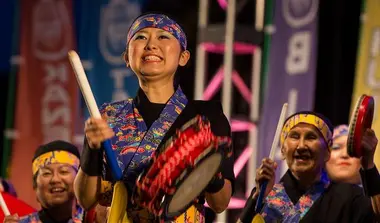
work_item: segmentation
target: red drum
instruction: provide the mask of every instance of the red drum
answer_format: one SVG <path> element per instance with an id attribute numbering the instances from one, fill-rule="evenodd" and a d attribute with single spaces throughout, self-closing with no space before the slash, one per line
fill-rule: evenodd
<path id="1" fill-rule="evenodd" d="M 348 154 L 352 157 L 356 157 L 360 158 L 362 155 L 362 150 L 361 145 L 362 137 L 367 128 L 368 129 L 371 128 L 373 119 L 374 109 L 374 98 L 370 96 L 366 95 L 362 95 L 358 100 L 355 107 L 351 117 L 347 142 L 347 150 Z"/>
<path id="2" fill-rule="evenodd" d="M 181 214 L 192 205 L 195 199 L 202 193 L 209 183 L 219 170 L 224 155 L 232 151 L 226 150 L 230 148 L 231 141 L 230 137 L 223 137 L 215 136 L 211 131 L 210 124 L 208 120 L 202 116 L 198 116 L 188 122 L 158 150 L 152 156 L 150 167 L 137 178 L 136 187 L 132 201 L 138 201 L 139 205 L 147 209 L 154 214 L 165 219 L 173 219 Z"/>

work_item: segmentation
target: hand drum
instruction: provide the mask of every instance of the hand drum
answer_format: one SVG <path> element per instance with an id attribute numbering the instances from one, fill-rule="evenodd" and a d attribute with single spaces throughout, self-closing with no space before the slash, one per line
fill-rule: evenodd
<path id="1" fill-rule="evenodd" d="M 362 152 L 361 143 L 363 135 L 367 129 L 371 128 L 373 119 L 374 109 L 374 97 L 363 94 L 358 100 L 355 107 L 351 117 L 349 128 L 347 143 L 347 151 L 350 156 L 359 158 L 362 156 Z"/>

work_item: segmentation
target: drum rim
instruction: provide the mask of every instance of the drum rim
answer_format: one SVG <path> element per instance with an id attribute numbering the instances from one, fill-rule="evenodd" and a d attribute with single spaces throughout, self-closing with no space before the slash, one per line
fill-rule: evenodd
<path id="1" fill-rule="evenodd" d="M 178 211 L 169 214 L 168 211 L 169 206 L 171 201 L 175 194 L 175 193 L 172 195 L 165 195 L 161 204 L 162 208 L 163 206 L 163 211 L 162 216 L 166 222 L 167 221 L 173 220 L 177 217 L 184 213 L 188 208 L 194 204 L 194 202 L 191 202 Z M 213 152 L 210 152 L 203 157 L 197 164 L 198 165 L 204 162 L 209 157 L 218 153 L 220 154 L 222 158 L 219 164 L 219 166 L 213 175 L 215 175 L 219 172 L 222 165 L 223 159 L 224 151 L 220 149 L 217 150 Z M 177 188 L 179 188 L 183 183 L 186 179 L 186 176 L 188 176 L 196 169 L 192 167 L 187 167 L 183 172 L 187 171 L 186 172 L 185 176 L 180 180 L 177 183 Z M 201 190 L 201 191 L 194 199 L 198 197 L 200 194 L 204 193 L 205 190 L 207 186 L 206 184 L 206 187 Z"/>
<path id="2" fill-rule="evenodd" d="M 196 124 L 200 122 L 200 121 L 205 125 L 209 125 L 210 123 L 209 119 L 205 116 L 201 115 L 196 115 L 195 117 L 187 121 L 186 123 L 176 130 L 174 134 L 166 140 L 166 142 L 159 146 L 157 150 L 156 149 L 157 153 L 156 152 L 154 156 L 156 157 L 160 154 L 166 152 L 167 148 L 171 146 L 170 145 L 176 141 L 179 136 L 178 137 L 178 133 L 182 132 L 187 129 L 191 126 L 194 125 L 199 128 Z M 153 156 L 151 160 L 153 161 Z"/>
<path id="3" fill-rule="evenodd" d="M 360 140 L 362 137 L 362 133 L 363 129 L 367 123 L 371 123 L 367 127 L 371 127 L 373 121 L 374 107 L 374 101 L 373 97 L 363 94 L 357 101 L 353 114 L 350 121 L 348 136 L 347 141 L 347 152 L 351 157 L 355 157 L 359 158 L 362 156 L 362 152 L 358 145 L 356 141 Z M 360 123 L 357 122 L 360 121 Z"/>
<path id="4" fill-rule="evenodd" d="M 349 126 L 349 129 L 347 141 L 347 152 L 351 157 L 355 157 L 356 156 L 354 148 L 354 132 L 357 121 L 360 108 L 360 106 L 365 96 L 366 95 L 361 95 L 361 96 L 356 102 L 351 118 Z"/>
<path id="5" fill-rule="evenodd" d="M 209 126 L 211 124 L 209 119 L 205 116 L 201 115 L 198 115 L 188 121 L 178 129 L 176 131 L 173 136 L 169 137 L 166 142 L 159 146 L 149 161 L 151 165 L 157 159 L 160 154 L 165 153 L 168 147 L 179 138 L 178 133 L 182 132 L 191 126 L 196 124 L 200 122 L 204 125 Z M 216 153 L 221 153 L 222 158 L 216 171 L 214 175 L 220 170 L 222 163 L 224 154 L 228 154 L 225 150 L 226 146 L 230 146 L 231 142 L 230 137 L 226 136 L 216 136 L 217 138 L 221 138 L 221 141 L 214 147 L 209 148 L 209 152 L 206 153 L 196 164 L 200 164 L 208 158 Z M 175 213 L 168 213 L 169 204 L 175 194 L 171 195 L 166 194 L 160 191 L 164 195 L 159 205 L 160 205 L 162 212 L 159 214 L 160 218 L 173 220 L 174 219 L 186 211 L 190 206 L 195 203 L 193 201 L 188 204 L 184 206 L 184 208 Z M 188 166 L 182 172 L 184 175 L 181 180 L 177 181 L 176 186 L 178 189 L 186 179 L 186 176 L 190 175 L 195 169 L 194 167 Z M 143 170 L 138 176 L 136 182 L 139 181 L 147 175 L 151 167 Z M 139 188 L 137 185 L 133 188 L 132 197 L 133 204 L 136 196 Z M 204 192 L 205 187 L 194 199 Z M 227 140 L 223 138 L 230 138 Z"/>
<path id="6" fill-rule="evenodd" d="M 158 157 L 161 154 L 166 152 L 166 151 L 171 145 L 178 137 L 178 132 L 182 132 L 186 129 L 195 124 L 201 121 L 205 124 L 209 124 L 209 121 L 207 117 L 200 115 L 196 115 L 196 116 L 187 121 L 186 123 L 176 130 L 176 132 L 163 143 L 164 144 L 159 145 L 150 158 L 148 162 L 148 168 L 142 170 L 140 174 L 138 176 L 136 180 L 137 181 L 146 176 L 146 175 L 149 171 L 151 166 Z M 134 186 L 132 194 L 132 198 L 136 196 L 138 187 Z"/>

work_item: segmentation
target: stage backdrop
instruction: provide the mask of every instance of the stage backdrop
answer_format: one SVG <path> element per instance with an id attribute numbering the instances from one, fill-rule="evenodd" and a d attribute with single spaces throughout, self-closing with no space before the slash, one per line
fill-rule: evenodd
<path id="1" fill-rule="evenodd" d="M 268 157 L 281 110 L 282 106 L 285 102 L 289 102 L 288 113 L 289 114 L 302 110 L 312 110 L 314 103 L 314 95 L 316 66 L 317 42 L 318 0 L 313 0 L 305 1 L 305 4 L 300 4 L 296 1 L 282 0 L 275 0 L 274 32 L 271 38 L 267 83 L 261 119 L 259 127 L 259 145 L 260 155 L 257 161 L 257 165 L 260 165 L 262 157 Z M 276 177 L 279 178 L 288 169 L 284 161 Z M 277 155 L 277 161 L 280 162 Z"/>
<path id="2" fill-rule="evenodd" d="M 84 63 L 87 75 L 94 94 L 97 101 L 98 106 L 106 102 L 123 100 L 129 97 L 134 97 L 138 87 L 138 82 L 132 71 L 126 67 L 122 58 L 122 54 L 126 47 L 126 38 L 129 27 L 135 18 L 141 14 L 142 0 L 83 0 L 81 5 L 79 26 L 80 24 L 79 41 L 79 54 Z M 87 108 L 84 107 L 84 115 L 88 115 Z"/>
<path id="3" fill-rule="evenodd" d="M 357 65 L 356 76 L 354 84 L 354 88 L 351 111 L 353 110 L 357 100 L 362 94 L 368 94 L 374 96 L 375 100 L 375 107 L 373 128 L 376 133 L 378 138 L 380 138 L 380 105 L 379 107 L 380 99 L 380 12 L 380 1 L 376 0 L 365 0 L 363 3 L 363 7 L 361 19 L 361 29 Z M 380 167 L 380 142 L 377 148 L 375 161 L 377 166 Z"/>
<path id="4" fill-rule="evenodd" d="M 12 54 L 12 44 L 8 44 L 12 42 L 12 39 L 13 23 L 12 21 L 14 12 L 13 7 L 16 1 L 16 0 L 12 1 L 10 0 L 0 1 L 0 21 L 2 21 L 2 25 L 1 27 L 2 31 L 4 34 L 0 36 L 0 70 L 5 71 L 6 71 L 11 68 L 10 67 L 9 59 L 11 54 Z M 0 72 L 0 75 L 5 74 L 7 74 L 7 72 Z"/>
<path id="5" fill-rule="evenodd" d="M 7 83 L 7 88 L 6 103 L 4 109 L 5 113 L 4 134 L 2 151 L 1 174 L 1 178 L 8 178 L 9 172 L 9 168 L 10 158 L 12 146 L 12 130 L 14 125 L 15 107 L 15 100 L 17 81 L 17 76 L 19 69 L 19 64 L 16 59 L 19 54 L 20 48 L 19 38 L 20 38 L 19 32 L 20 32 L 20 9 L 19 5 L 21 0 L 14 0 L 8 10 L 12 12 L 12 27 L 11 38 L 12 41 L 7 43 L 12 50 L 7 59 L 8 66 L 11 65 L 11 68 L 9 74 L 9 78 Z"/>
<path id="6" fill-rule="evenodd" d="M 69 50 L 75 48 L 74 40 L 72 10 L 72 1 L 62 0 L 20 0 L 21 17 L 20 32 L 20 52 L 22 61 L 19 72 L 18 79 L 15 119 L 15 129 L 18 135 L 13 144 L 10 168 L 10 179 L 14 184 L 20 198 L 34 207 L 38 206 L 32 186 L 32 157 L 37 147 L 44 143 L 57 139 L 72 141 L 73 137 L 73 132 L 78 102 L 78 89 L 75 78 L 68 60 L 67 55 Z"/>

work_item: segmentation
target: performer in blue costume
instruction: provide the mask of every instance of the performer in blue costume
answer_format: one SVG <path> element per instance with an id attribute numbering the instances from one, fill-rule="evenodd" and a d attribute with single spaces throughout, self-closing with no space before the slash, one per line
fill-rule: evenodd
<path id="1" fill-rule="evenodd" d="M 378 140 L 373 130 L 368 129 L 362 138 L 363 154 L 360 173 L 363 184 L 363 188 L 353 184 L 333 182 L 328 178 L 324 168 L 330 157 L 332 142 L 333 128 L 328 119 L 320 114 L 309 112 L 300 112 L 290 116 L 283 125 L 281 137 L 281 153 L 289 168 L 279 183 L 275 184 L 275 170 L 277 165 L 274 161 L 267 158 L 263 159 L 261 166 L 256 171 L 256 186 L 252 191 L 238 222 L 250 223 L 256 214 L 261 215 L 266 222 L 282 222 L 286 223 L 301 222 L 309 223 L 342 222 L 363 223 L 380 221 L 380 175 L 374 163 L 374 154 Z M 269 180 L 265 196 L 263 208 L 256 213 L 255 207 L 260 190 L 260 186 L 263 180 Z"/>
<path id="2" fill-rule="evenodd" d="M 33 186 L 42 209 L 29 215 L 19 217 L 16 215 L 6 217 L 4 222 L 9 223 L 15 222 L 22 223 L 80 223 L 85 222 L 85 212 L 76 201 L 74 193 L 74 187 L 73 183 L 79 167 L 80 159 L 80 155 L 77 147 L 65 141 L 57 140 L 40 146 L 36 151 L 32 162 L 33 180 Z"/>
<path id="3" fill-rule="evenodd" d="M 132 69 L 138 78 L 140 87 L 135 98 L 117 102 L 104 104 L 100 109 L 104 119 L 87 119 L 85 127 L 85 144 L 81 159 L 81 167 L 75 182 L 76 194 L 82 206 L 88 209 L 99 202 L 104 205 L 110 205 L 112 198 L 112 187 L 114 183 L 105 160 L 101 143 L 110 138 L 117 157 L 118 164 L 123 171 L 123 180 L 130 196 L 133 192 L 137 178 L 142 171 L 147 169 L 153 152 L 166 142 L 180 128 L 188 121 L 199 115 L 207 117 L 210 122 L 212 132 L 218 136 L 231 136 L 230 125 L 223 112 L 220 102 L 189 100 L 179 86 L 175 84 L 175 80 L 178 76 L 177 70 L 178 66 L 185 66 L 190 58 L 190 53 L 187 49 L 187 41 L 186 36 L 179 24 L 164 14 L 147 14 L 139 17 L 132 23 L 127 35 L 125 57 L 126 65 Z M 175 222 L 204 222 L 204 204 L 205 200 L 215 212 L 220 213 L 226 209 L 232 195 L 234 181 L 232 152 L 225 155 L 220 172 L 213 179 L 207 187 L 205 192 L 185 213 L 175 220 Z M 132 218 L 134 222 L 157 222 L 156 217 L 144 209 L 135 204 L 129 203 L 128 216 Z"/>

